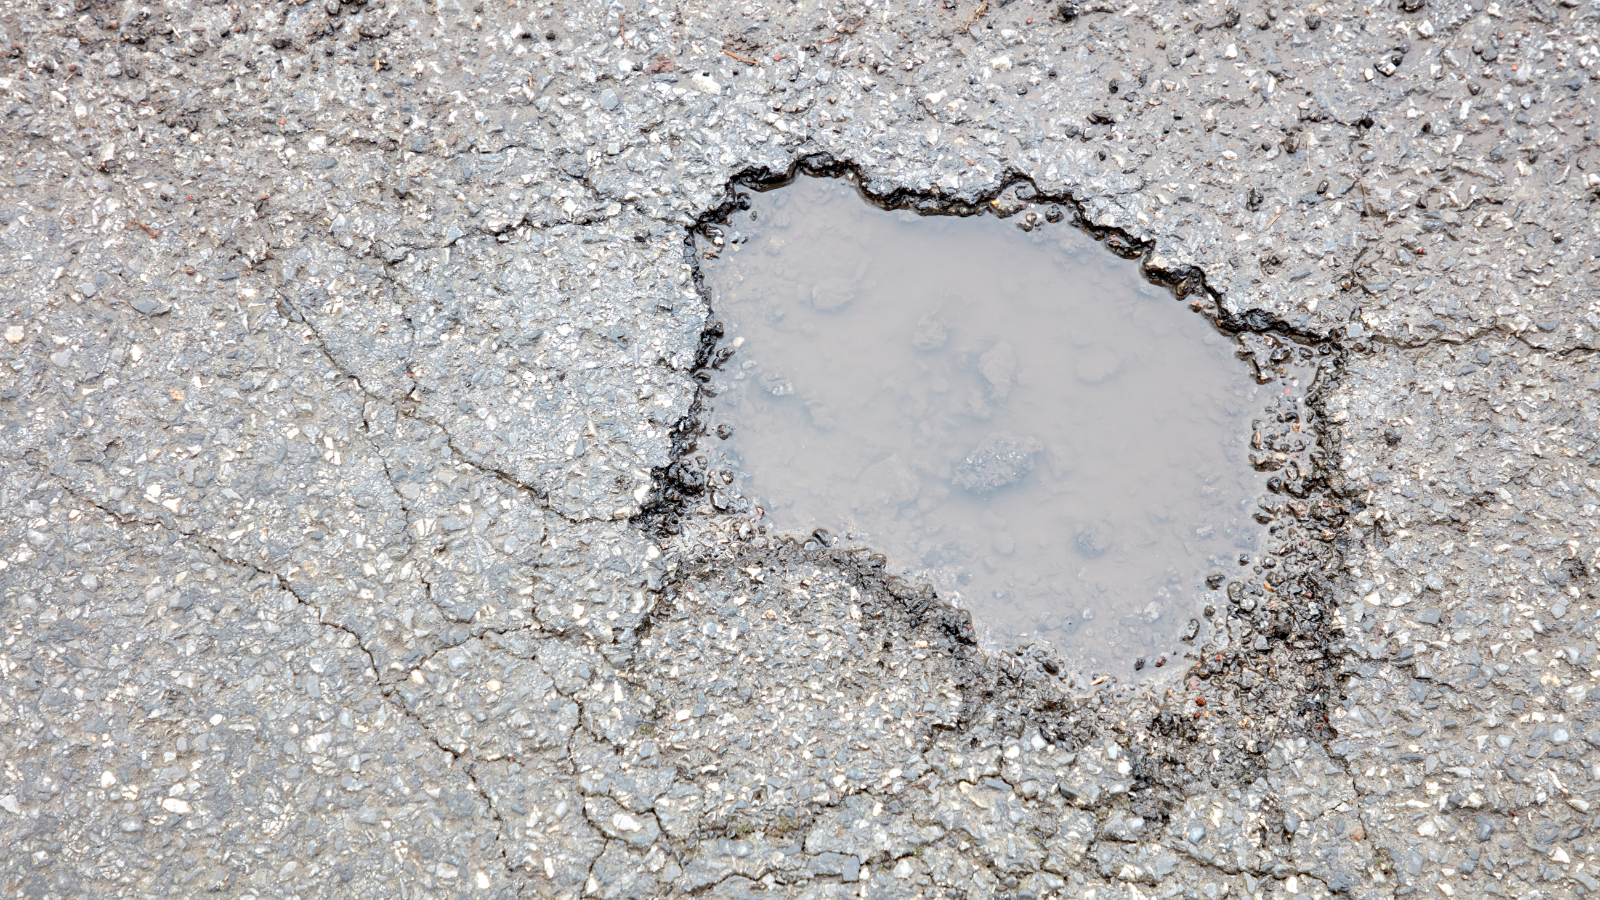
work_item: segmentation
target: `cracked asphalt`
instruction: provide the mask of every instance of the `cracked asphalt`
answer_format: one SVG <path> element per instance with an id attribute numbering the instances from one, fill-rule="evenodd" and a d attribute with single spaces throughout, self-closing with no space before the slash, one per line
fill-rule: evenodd
<path id="1" fill-rule="evenodd" d="M 0 708 L 0 887 L 14 896 L 955 897 L 1585 897 L 1600 890 L 1600 724 L 1594 713 L 1600 374 L 1597 370 L 1600 4 L 1583 0 L 1290 4 L 880 0 L 576 4 L 386 0 L 268 3 L 0 2 Z M 1275 548 L 1219 579 L 1186 661 L 1165 681 L 1066 669 L 1043 647 L 983 651 L 968 617 L 864 549 L 771 531 L 694 461 L 716 306 L 696 278 L 693 233 L 736 210 L 738 190 L 800 169 L 855 178 L 874 202 L 942 214 L 1019 213 L 1052 199 L 1238 344 L 1264 379 L 1315 363 L 1316 383 L 1264 416 L 1256 464 L 1278 473 L 1258 512 Z"/>

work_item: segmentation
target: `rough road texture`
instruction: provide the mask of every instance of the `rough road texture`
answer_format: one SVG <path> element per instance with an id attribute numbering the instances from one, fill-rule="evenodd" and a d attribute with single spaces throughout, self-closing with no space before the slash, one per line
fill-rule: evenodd
<path id="1" fill-rule="evenodd" d="M 326 2 L 246 5 L 0 2 L 0 532 L 0 887 L 26 896 L 672 896 L 1074 897 L 1579 896 L 1600 891 L 1600 724 L 1594 716 L 1597 477 L 1596 112 L 1600 11 L 1591 1 L 1265 5 L 862 0 L 785 3 Z M 1184 681 L 1154 688 L 1062 679 L 1039 654 L 981 654 L 963 617 L 858 556 L 766 533 L 748 516 L 717 514 L 714 491 L 665 507 L 662 472 L 686 445 L 710 309 L 696 287 L 686 232 L 726 204 L 736 175 L 781 173 L 818 155 L 860 173 L 868 193 L 911 203 L 1012 203 L 1016 178 L 1062 198 L 1229 328 L 1292 332 L 1330 356 L 1314 401 L 1326 445 L 1308 502 L 1288 491 L 1268 514 L 1301 528 L 1318 592 L 1266 599 L 1261 572 L 1219 602 Z"/>

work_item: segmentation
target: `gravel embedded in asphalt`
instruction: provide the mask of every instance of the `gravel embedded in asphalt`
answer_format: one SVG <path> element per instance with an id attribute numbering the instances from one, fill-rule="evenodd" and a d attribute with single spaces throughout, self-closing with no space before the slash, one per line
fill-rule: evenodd
<path id="1" fill-rule="evenodd" d="M 738 896 L 1583 896 L 1600 890 L 1594 839 L 1600 736 L 1593 710 L 1597 480 L 1596 270 L 1596 4 L 1161 5 L 1062 3 L 424 4 L 398 0 L 249 7 L 175 0 L 155 6 L 1 4 L 0 275 L 0 756 L 0 885 L 29 895 Z M 1274 571 L 1260 558 L 1225 573 L 1188 659 L 1167 661 L 1158 680 L 1064 669 L 1041 647 L 982 652 L 963 613 L 827 536 L 774 535 L 733 496 L 686 493 L 672 469 L 692 429 L 713 313 L 696 281 L 688 231 L 723 214 L 735 179 L 779 177 L 800 163 L 853 171 L 882 203 L 1018 211 L 1038 195 L 1069 200 L 1088 228 L 1233 333 L 1257 365 L 1273 365 L 1267 335 L 1293 335 L 1327 360 L 1304 417 L 1320 444 L 1271 504 L 1305 547 Z M 1291 566 L 1299 596 L 1266 590 Z"/>

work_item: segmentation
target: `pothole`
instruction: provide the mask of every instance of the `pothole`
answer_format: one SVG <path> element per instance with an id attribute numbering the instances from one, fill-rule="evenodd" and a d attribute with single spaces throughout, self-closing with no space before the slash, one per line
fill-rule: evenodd
<path id="1" fill-rule="evenodd" d="M 699 228 L 692 239 L 702 285 L 719 320 L 705 371 L 705 401 L 668 476 L 670 488 L 701 498 L 703 512 L 756 511 L 770 528 L 873 548 L 887 555 L 889 568 L 932 584 L 943 599 L 969 611 L 989 647 L 1035 644 L 1078 671 L 1153 672 L 1193 653 L 1223 605 L 1256 624 L 1235 635 L 1263 643 L 1307 616 L 1267 614 L 1309 600 L 1310 591 L 1273 595 L 1306 547 L 1317 447 L 1305 398 L 1326 349 L 1243 322 L 1221 330 L 1140 272 L 1137 249 L 1113 234 L 1112 253 L 1074 223 L 1075 210 L 1016 184 L 981 209 L 911 197 L 865 202 L 850 178 L 806 178 L 742 189 L 721 221 Z"/>

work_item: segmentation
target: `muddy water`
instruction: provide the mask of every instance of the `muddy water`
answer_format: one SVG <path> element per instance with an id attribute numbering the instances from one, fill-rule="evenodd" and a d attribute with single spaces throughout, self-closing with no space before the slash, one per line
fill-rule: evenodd
<path id="1" fill-rule="evenodd" d="M 1250 518 L 1266 478 L 1248 464 L 1250 421 L 1265 399 L 1231 340 L 1070 224 L 1043 224 L 1029 233 L 995 216 L 924 216 L 873 208 L 844 180 L 802 178 L 788 187 L 749 196 L 750 207 L 701 244 L 701 265 L 732 354 L 713 375 L 712 459 L 736 475 L 735 487 L 782 530 L 824 529 L 885 552 L 892 567 L 930 580 L 944 596 L 971 610 L 981 634 L 994 645 L 1044 639 L 1079 664 L 1120 671 L 1184 653 L 1183 639 L 1207 598 L 1206 575 L 1238 572 L 1242 556 L 1252 557 L 1264 530 Z"/>

